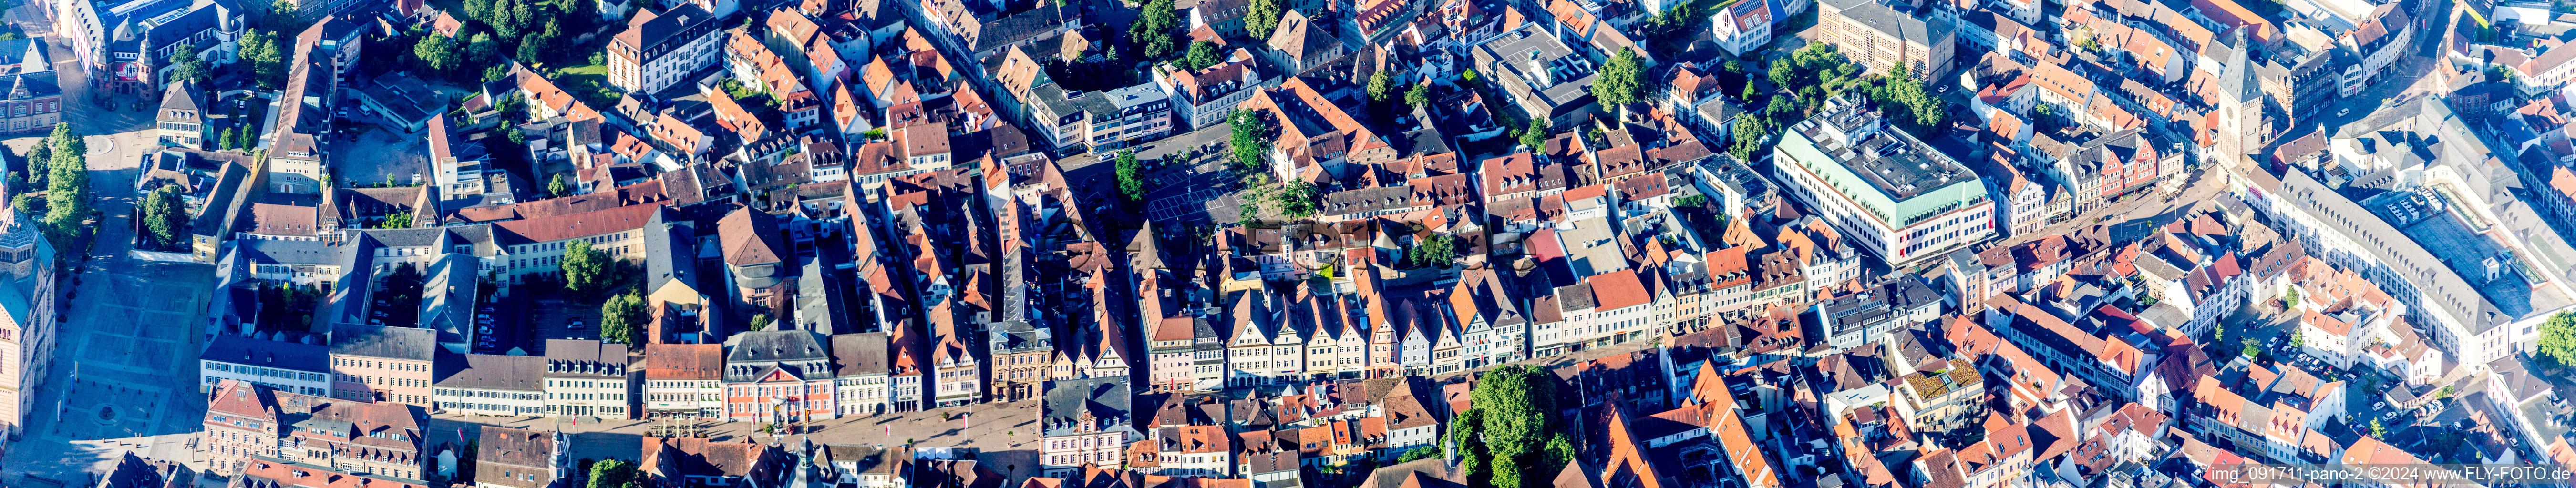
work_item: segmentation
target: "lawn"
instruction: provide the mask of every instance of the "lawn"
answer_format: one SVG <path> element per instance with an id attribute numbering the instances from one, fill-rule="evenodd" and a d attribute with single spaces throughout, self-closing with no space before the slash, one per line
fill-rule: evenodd
<path id="1" fill-rule="evenodd" d="M 595 109 L 603 109 L 614 106 L 624 92 L 606 84 L 606 67 L 602 64 L 590 64 L 563 68 L 558 71 L 556 82 L 564 89 Z"/>

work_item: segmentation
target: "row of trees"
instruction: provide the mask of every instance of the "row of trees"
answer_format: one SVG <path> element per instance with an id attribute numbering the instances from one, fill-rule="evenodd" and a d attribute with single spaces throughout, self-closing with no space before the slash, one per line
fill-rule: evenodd
<path id="1" fill-rule="evenodd" d="M 1749 110 L 1735 121 L 1729 152 L 1740 159 L 1748 159 L 1768 149 L 1768 136 L 1820 109 L 1827 100 L 1854 92 L 1873 102 L 1887 120 L 1919 136 L 1926 135 L 1943 124 L 1948 115 L 1947 104 L 1931 93 L 1923 81 L 1909 75 L 1907 67 L 1901 65 L 1885 76 L 1863 74 L 1864 68 L 1847 60 L 1830 44 L 1811 45 L 1774 62 L 1764 76 L 1781 92 L 1769 96 L 1767 103 L 1755 104 L 1761 92 L 1747 82 L 1743 99 Z"/>
<path id="2" fill-rule="evenodd" d="M 44 144 L 50 146 L 50 160 L 47 165 L 45 213 L 39 224 L 57 249 L 69 249 L 84 228 L 84 222 L 92 216 L 92 205 L 86 165 L 86 144 L 71 128 L 69 123 L 58 123 Z"/>

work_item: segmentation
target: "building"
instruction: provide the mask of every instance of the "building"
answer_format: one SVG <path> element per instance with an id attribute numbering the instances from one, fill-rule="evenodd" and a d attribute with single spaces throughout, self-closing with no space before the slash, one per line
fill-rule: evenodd
<path id="1" fill-rule="evenodd" d="M 628 368 L 628 347 L 622 343 L 569 339 L 547 339 L 544 345 L 546 369 L 543 374 L 547 414 L 561 416 L 591 416 L 612 419 L 635 418 L 633 379 L 642 375 Z"/>
<path id="2" fill-rule="evenodd" d="M 1974 172 L 1922 141 L 1881 121 L 1862 101 L 1847 97 L 1830 101 L 1819 115 L 1789 128 L 1775 148 L 1775 178 L 1787 193 L 1805 204 L 1849 240 L 1878 255 L 1893 268 L 1938 257 L 1994 235 L 1994 201 Z"/>
<path id="3" fill-rule="evenodd" d="M 0 41 L 0 86 L 8 86 L 5 97 L 0 97 L 0 133 L 33 133 L 49 131 L 61 120 L 63 98 L 57 77 L 59 72 L 54 70 L 44 41 L 40 39 L 22 39 L 10 41 Z"/>
<path id="4" fill-rule="evenodd" d="M 419 480 L 431 467 L 423 431 L 429 419 L 421 406 L 398 403 L 375 403 L 360 401 L 332 401 L 317 405 L 309 415 L 290 423 L 292 431 L 280 447 L 281 459 L 293 462 L 323 466 L 346 473 L 363 473 L 405 480 Z"/>
<path id="5" fill-rule="evenodd" d="M 226 334 L 220 334 L 210 338 L 206 350 L 199 355 L 200 392 L 212 392 L 223 381 L 237 381 L 260 385 L 278 391 L 315 396 L 328 396 L 332 382 L 330 370 L 327 365 L 329 346 L 259 339 Z"/>
<path id="6" fill-rule="evenodd" d="M 200 54 L 219 61 L 232 59 L 236 42 L 248 24 L 248 12 L 238 10 L 238 4 L 230 2 L 183 2 L 113 3 L 78 0 L 48 0 L 45 9 L 54 24 L 51 39 L 59 39 L 76 60 L 95 103 L 152 103 L 160 94 L 172 54 L 182 45 L 195 47 Z M 49 67 L 42 78 L 49 83 L 54 78 Z M 51 113 L 59 114 L 59 103 L 51 103 Z"/>
<path id="7" fill-rule="evenodd" d="M 1129 444 L 1142 439 L 1136 428 L 1131 393 L 1125 376 L 1052 381 L 1048 383 L 1040 414 L 1040 476 L 1062 477 L 1088 466 L 1109 469 L 1124 469 Z"/>
<path id="8" fill-rule="evenodd" d="M 2408 324 L 2426 333 L 2432 343 L 2460 364 L 2489 364 L 2530 351 L 2540 337 L 2538 324 L 2576 304 L 2566 267 L 2538 257 L 2576 254 L 2531 206 L 2487 201 L 2507 195 L 2502 186 L 2522 181 L 2512 162 L 2496 158 L 2483 139 L 2438 97 L 2396 105 L 2339 130 L 2330 141 L 2337 173 L 2378 172 L 2394 176 L 2342 185 L 2342 189 L 2295 168 L 2277 177 L 2264 170 L 2230 170 L 2230 190 L 2316 257 L 2358 274 L 2407 307 Z M 2345 192 L 2359 190 L 2364 185 L 2378 190 L 2357 201 Z M 2326 178 L 2345 179 L 2329 171 Z"/>
<path id="9" fill-rule="evenodd" d="M 723 385 L 726 406 L 725 417 L 731 421 L 771 423 L 786 423 L 837 418 L 837 405 L 832 398 L 836 390 L 828 351 L 816 333 L 799 330 L 768 330 L 737 333 L 725 342 L 726 356 Z"/>
<path id="10" fill-rule="evenodd" d="M 1849 350 L 1877 340 L 1882 334 L 1938 319 L 1943 303 L 1942 297 L 1918 277 L 1908 274 L 1866 291 L 1825 300 L 1810 307 L 1810 311 L 1821 328 L 1827 343 L 1836 349 Z"/>
<path id="11" fill-rule="evenodd" d="M 643 407 L 646 418 L 724 418 L 725 401 L 723 388 L 724 344 L 708 344 L 650 343 L 644 346 L 644 387 Z"/>
<path id="12" fill-rule="evenodd" d="M 715 16 L 691 3 L 656 14 L 649 11 L 640 11 L 628 21 L 627 28 L 612 38 L 608 47 L 608 83 L 629 92 L 658 93 L 685 80 L 693 73 L 713 65 L 722 59 L 722 34 Z"/>
<path id="13" fill-rule="evenodd" d="M 496 426 L 480 427 L 473 479 L 475 488 L 551 488 L 572 468 L 568 453 L 570 447 L 567 436 L 560 432 L 543 432 Z"/>
<path id="14" fill-rule="evenodd" d="M 839 416 L 877 415 L 891 411 L 892 392 L 889 333 L 881 332 L 837 334 L 830 337 L 835 368 L 835 397 Z"/>
<path id="15" fill-rule="evenodd" d="M 672 487 L 735 486 L 746 488 L 795 488 L 785 483 L 795 470 L 793 457 L 775 445 L 752 443 L 714 442 L 701 438 L 668 438 L 646 437 L 642 449 L 642 457 L 637 465 L 639 474 L 645 477 L 647 486 L 659 488 Z"/>
<path id="16" fill-rule="evenodd" d="M 1927 81 L 1940 80 L 1950 71 L 1956 40 L 1956 26 L 1948 16 L 1934 14 L 1918 17 L 1873 0 L 1826 0 L 1819 3 L 1818 20 L 1823 42 L 1833 45 L 1850 61 L 1866 66 L 1871 73 L 1888 74 L 1902 67 L 1908 75 Z"/>
<path id="17" fill-rule="evenodd" d="M 1575 127 L 1600 110 L 1588 88 L 1598 76 L 1599 60 L 1559 39 L 1554 33 L 1541 29 L 1539 24 L 1527 24 L 1473 48 L 1474 68 L 1478 74 L 1492 79 L 1494 86 L 1501 88 L 1507 98 L 1525 113 L 1549 118 L 1551 127 Z"/>
<path id="18" fill-rule="evenodd" d="M 432 405 L 432 394 L 434 356 L 438 349 L 435 331 L 430 329 L 344 324 L 335 324 L 331 333 L 332 341 L 329 357 L 334 379 L 331 396 L 338 399 L 378 402 L 395 402 L 426 406 Z"/>
<path id="19" fill-rule="evenodd" d="M 159 144 L 165 146 L 205 149 L 206 130 L 202 107 L 206 102 L 201 91 L 192 82 L 181 80 L 169 84 L 156 116 L 156 136 Z"/>
<path id="20" fill-rule="evenodd" d="M 1710 16 L 1712 40 L 1730 53 L 1740 56 L 1757 49 L 1767 48 L 1772 38 L 1771 26 L 1785 14 L 1776 0 L 1743 1 L 1715 11 Z"/>
<path id="21" fill-rule="evenodd" d="M 1154 73 L 1154 81 L 1170 101 L 1181 131 L 1201 129 L 1226 120 L 1235 108 L 1250 97 L 1265 81 L 1250 50 L 1236 49 L 1218 64 L 1194 71 L 1178 69 L 1167 64 L 1159 66 Z M 1209 1 L 1194 12 L 1208 9 Z"/>
<path id="22" fill-rule="evenodd" d="M 227 380 L 212 384 L 203 425 L 205 433 L 199 451 L 203 453 L 208 471 L 228 475 L 241 473 L 248 465 L 253 456 L 278 457 L 281 439 L 288 430 L 286 421 L 302 414 L 315 403 L 323 400 L 319 397 L 280 392 L 257 384 L 233 380 Z"/>
<path id="23" fill-rule="evenodd" d="M 492 354 L 466 354 L 451 357 L 449 369 L 434 384 L 433 392 L 434 406 L 443 412 L 501 416 L 531 416 L 544 415 L 549 402 L 543 380 L 546 358 L 538 356 L 523 356 Z"/>
<path id="24" fill-rule="evenodd" d="M 34 409 L 35 390 L 43 383 L 55 352 L 60 323 L 56 318 L 58 293 L 55 282 L 55 252 L 48 240 L 40 236 L 33 221 L 17 213 L 15 207 L 0 207 L 0 422 L 12 435 L 22 432 L 28 416 Z"/>

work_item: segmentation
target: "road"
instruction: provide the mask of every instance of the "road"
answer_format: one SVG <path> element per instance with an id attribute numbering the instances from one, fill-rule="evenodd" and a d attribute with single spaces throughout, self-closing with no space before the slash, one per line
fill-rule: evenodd
<path id="1" fill-rule="evenodd" d="M 30 477 L 69 483 L 86 483 L 88 471 L 110 466 L 114 458 L 131 449 L 148 456 L 194 462 L 187 443 L 203 417 L 203 402 L 197 399 L 193 374 L 173 374 L 191 371 L 203 343 L 202 325 L 212 275 L 210 266 L 137 261 L 123 257 L 132 239 L 130 222 L 139 158 L 151 147 L 150 112 L 93 105 L 76 58 L 59 38 L 53 38 L 42 10 L 24 5 L 6 12 L 6 18 L 31 36 L 47 38 L 66 100 L 64 120 L 87 139 L 91 190 L 102 218 L 92 226 L 100 232 L 87 260 L 75 250 L 57 250 L 57 259 L 77 264 L 65 310 L 52 365 L 37 391 L 23 432 L 0 459 L 0 482 L 48 484 Z M 18 155 L 40 142 L 41 137 L 27 136 L 0 141 Z"/>

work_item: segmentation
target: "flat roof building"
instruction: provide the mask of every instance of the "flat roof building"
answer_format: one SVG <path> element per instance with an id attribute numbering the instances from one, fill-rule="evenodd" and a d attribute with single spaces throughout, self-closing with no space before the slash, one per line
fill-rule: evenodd
<path id="1" fill-rule="evenodd" d="M 1973 171 L 1916 138 L 1883 122 L 1861 99 L 1847 97 L 1833 100 L 1816 116 L 1789 128 L 1775 148 L 1775 177 L 1788 194 L 1802 202 L 1853 241 L 1881 257 L 1892 267 L 1900 267 L 1944 254 L 1994 236 L 1992 197 Z"/>

